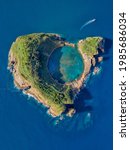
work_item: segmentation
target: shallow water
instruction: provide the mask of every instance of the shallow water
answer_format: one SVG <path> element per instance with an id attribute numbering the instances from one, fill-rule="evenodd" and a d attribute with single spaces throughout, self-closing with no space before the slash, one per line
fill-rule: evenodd
<path id="1" fill-rule="evenodd" d="M 84 67 L 82 57 L 76 48 L 71 48 L 73 47 L 64 46 L 66 47 L 56 49 L 52 54 L 50 57 L 48 65 L 49 70 L 53 78 L 57 80 L 62 83 L 66 82 L 70 82 L 80 77 L 83 72 Z"/>

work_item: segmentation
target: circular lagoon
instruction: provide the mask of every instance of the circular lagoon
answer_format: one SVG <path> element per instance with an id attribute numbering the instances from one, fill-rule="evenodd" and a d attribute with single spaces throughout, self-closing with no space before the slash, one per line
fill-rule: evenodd
<path id="1" fill-rule="evenodd" d="M 59 48 L 54 50 L 54 51 L 51 55 L 48 62 L 48 68 L 51 75 L 54 79 L 61 83 L 70 82 L 71 82 L 76 79 L 80 77 L 83 72 L 84 68 L 84 66 L 81 54 L 79 53 L 77 49 L 72 47 L 66 46 L 65 47 Z"/>

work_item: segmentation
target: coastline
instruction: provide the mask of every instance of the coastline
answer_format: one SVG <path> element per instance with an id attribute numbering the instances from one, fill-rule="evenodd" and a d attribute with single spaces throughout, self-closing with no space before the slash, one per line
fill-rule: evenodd
<path id="1" fill-rule="evenodd" d="M 31 83 L 21 76 L 18 70 L 18 62 L 16 62 L 14 57 L 12 53 L 9 53 L 9 65 L 12 61 L 16 63 L 13 64 L 13 69 L 14 71 L 12 72 L 14 80 L 14 84 L 16 88 L 17 87 L 19 89 L 23 90 L 24 93 L 27 94 L 31 95 L 36 100 L 40 103 L 42 103 L 45 107 L 49 108 L 49 106 L 45 100 L 45 99 L 43 100 L 42 96 L 40 94 L 37 90 L 38 89 L 36 89 L 32 87 L 27 91 L 24 91 L 25 88 L 32 85 L 31 84 Z"/>
<path id="2" fill-rule="evenodd" d="M 45 97 L 38 90 L 32 86 L 31 82 L 27 81 L 19 72 L 18 68 L 19 64 L 18 60 L 16 59 L 11 50 L 11 48 L 8 56 L 8 59 L 9 63 L 8 68 L 10 68 L 9 70 L 12 72 L 14 80 L 14 84 L 16 88 L 21 89 L 24 93 L 25 94 L 32 96 L 36 101 L 40 103 L 44 106 L 48 108 L 48 109 L 47 113 L 53 117 L 55 117 L 59 116 L 48 103 Z M 72 43 L 66 42 L 65 40 L 64 45 L 66 46 L 70 46 L 74 47 L 75 45 Z M 63 47 L 63 43 L 62 43 L 56 48 L 60 47 Z M 30 87 L 29 89 L 25 91 L 24 88 L 25 90 L 28 86 L 29 88 L 31 85 L 31 89 Z M 60 38 L 59 35 L 58 38 Z M 16 41 L 18 40 L 17 38 Z M 56 49 L 55 47 L 54 50 Z M 52 79 L 54 80 L 53 77 Z"/>
<path id="3" fill-rule="evenodd" d="M 11 49 L 10 50 L 8 58 L 10 71 L 12 72 L 14 79 L 14 83 L 18 89 L 19 89 L 23 90 L 24 93 L 31 96 L 37 101 L 43 105 L 48 108 L 48 114 L 52 116 L 52 117 L 56 117 L 62 114 L 60 114 L 55 111 L 51 105 L 49 105 L 47 100 L 42 93 L 31 84 L 32 83 L 28 81 L 20 74 L 19 69 L 19 62 L 16 58 Z M 65 83 L 64 85 L 71 87 L 71 88 L 74 93 L 74 95 L 73 102 L 76 95 L 77 95 L 82 87 L 85 80 L 90 71 L 92 65 L 91 60 L 92 62 L 92 58 L 83 53 L 81 48 L 80 47 L 80 43 L 84 40 L 80 40 L 77 44 L 77 45 L 78 50 L 82 57 L 84 65 L 84 70 L 81 76 L 77 79 L 69 83 Z M 62 40 L 58 42 L 62 42 L 59 45 L 59 47 L 64 46 L 68 46 L 75 47 L 76 45 L 74 43 L 70 43 L 66 41 L 65 40 L 63 44 L 63 41 Z M 75 111 L 72 107 L 70 110 L 66 115 L 70 113 L 69 117 L 70 116 L 72 111 L 72 116 Z M 56 49 L 55 47 L 52 52 Z M 60 38 L 60 36 L 56 37 L 59 38 Z M 17 38 L 16 41 L 18 40 Z M 50 55 L 48 58 L 49 59 Z M 57 36 L 56 34 L 55 36 Z"/>
<path id="4" fill-rule="evenodd" d="M 78 48 L 77 48 L 82 57 L 82 58 L 84 65 L 84 70 L 80 77 L 77 79 L 69 83 L 65 83 L 68 85 L 71 85 L 73 89 L 74 89 L 78 92 L 79 92 L 83 85 L 83 83 L 90 71 L 91 65 L 92 65 L 91 62 L 91 57 L 90 59 L 87 55 L 83 54 L 82 50 L 79 48 L 79 46 L 80 40 L 78 43 Z"/>

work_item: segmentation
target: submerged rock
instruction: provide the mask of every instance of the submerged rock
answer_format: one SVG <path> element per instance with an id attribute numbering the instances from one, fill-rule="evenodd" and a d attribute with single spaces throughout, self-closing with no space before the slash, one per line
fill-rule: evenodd
<path id="1" fill-rule="evenodd" d="M 99 57 L 98 58 L 98 62 L 102 62 L 103 61 L 103 57 L 101 56 Z"/>

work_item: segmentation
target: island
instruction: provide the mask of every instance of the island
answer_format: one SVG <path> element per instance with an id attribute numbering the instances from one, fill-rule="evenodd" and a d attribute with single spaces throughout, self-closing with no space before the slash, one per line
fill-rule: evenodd
<path id="1" fill-rule="evenodd" d="M 76 96 L 80 91 L 86 78 L 90 71 L 92 67 L 96 65 L 96 62 L 103 61 L 101 56 L 96 60 L 95 56 L 99 56 L 99 51 L 104 53 L 104 39 L 101 37 L 88 37 L 85 39 L 80 40 L 76 43 L 71 43 L 67 41 L 58 34 L 46 33 L 35 33 L 18 37 L 13 43 L 9 52 L 8 61 L 8 66 L 10 70 L 13 75 L 15 85 L 26 93 L 34 97 L 37 101 L 41 103 L 48 108 L 48 112 L 53 116 L 60 116 L 61 114 L 65 114 L 68 116 L 73 116 L 76 111 L 74 105 L 74 100 Z M 63 84 L 60 83 L 52 77 L 48 69 L 48 61 L 51 55 L 56 49 L 65 46 L 72 47 L 76 47 L 81 55 L 84 63 L 84 70 L 81 76 L 77 79 L 71 82 L 67 82 Z"/>

